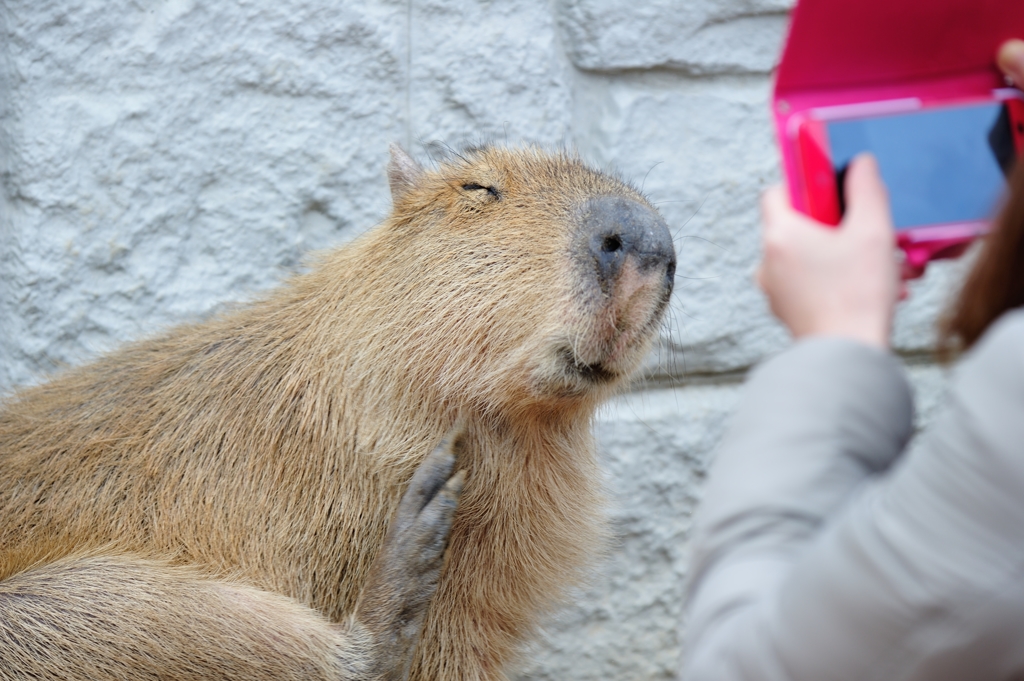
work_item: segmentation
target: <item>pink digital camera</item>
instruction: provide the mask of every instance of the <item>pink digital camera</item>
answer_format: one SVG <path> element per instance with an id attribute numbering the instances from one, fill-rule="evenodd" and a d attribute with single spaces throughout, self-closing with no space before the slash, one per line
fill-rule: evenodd
<path id="1" fill-rule="evenodd" d="M 1009 0 L 800 0 L 793 12 L 788 39 L 775 79 L 773 113 L 789 192 L 794 207 L 826 224 L 838 224 L 844 209 L 843 181 L 848 162 L 860 152 L 874 153 L 889 191 L 898 244 L 905 251 L 907 276 L 918 276 L 930 260 L 959 255 L 973 239 L 986 232 L 1005 187 L 1007 173 L 1024 150 L 1024 93 L 1006 83 L 993 62 L 1002 41 L 1024 35 L 1024 2 Z"/>

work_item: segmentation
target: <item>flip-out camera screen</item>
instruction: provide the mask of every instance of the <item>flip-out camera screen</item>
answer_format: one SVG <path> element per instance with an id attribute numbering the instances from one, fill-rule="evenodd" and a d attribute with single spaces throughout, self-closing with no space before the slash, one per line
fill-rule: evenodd
<path id="1" fill-rule="evenodd" d="M 922 225 L 957 223 L 987 220 L 992 216 L 1015 156 L 1009 116 L 1005 105 L 996 102 L 847 120 L 825 122 L 833 165 L 839 185 L 840 207 L 844 207 L 843 186 L 845 171 L 851 159 L 858 153 L 871 152 L 877 158 L 881 173 L 889 191 L 895 227 L 901 229 Z"/>

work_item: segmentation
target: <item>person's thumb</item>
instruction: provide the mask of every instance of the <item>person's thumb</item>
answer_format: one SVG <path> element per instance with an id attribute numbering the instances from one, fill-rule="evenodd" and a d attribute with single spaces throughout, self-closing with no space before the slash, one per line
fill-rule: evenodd
<path id="1" fill-rule="evenodd" d="M 869 154 L 861 154 L 853 159 L 845 179 L 845 191 L 847 208 L 842 224 L 846 228 L 891 231 L 891 217 L 888 193 L 880 174 L 875 158 Z"/>
<path id="2" fill-rule="evenodd" d="M 1020 87 L 1024 86 L 1024 41 L 1017 39 L 1012 39 L 1003 43 L 1000 48 L 997 55 L 997 62 L 1002 71 L 1014 81 L 1014 84 Z"/>

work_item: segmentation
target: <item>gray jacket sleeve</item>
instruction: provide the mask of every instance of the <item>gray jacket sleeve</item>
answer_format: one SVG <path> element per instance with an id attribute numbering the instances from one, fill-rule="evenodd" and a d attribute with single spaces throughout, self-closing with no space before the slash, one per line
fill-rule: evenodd
<path id="1" fill-rule="evenodd" d="M 1013 313 L 996 324 L 956 371 L 945 407 L 911 453 L 900 456 L 911 433 L 912 407 L 907 383 L 895 357 L 855 342 L 836 338 L 810 338 L 761 366 L 751 377 L 736 416 L 713 465 L 695 524 L 683 674 L 684 680 L 1000 679 L 1024 669 L 1024 313 Z"/>

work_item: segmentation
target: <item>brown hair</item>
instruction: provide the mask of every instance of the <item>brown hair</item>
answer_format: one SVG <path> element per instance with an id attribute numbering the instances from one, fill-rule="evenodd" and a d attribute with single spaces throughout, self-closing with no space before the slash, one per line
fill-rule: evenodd
<path id="1" fill-rule="evenodd" d="M 1018 163 L 1010 178 L 1008 197 L 957 297 L 939 323 L 939 354 L 944 359 L 949 359 L 973 346 L 995 320 L 1008 310 L 1024 305 L 1024 163 Z"/>

